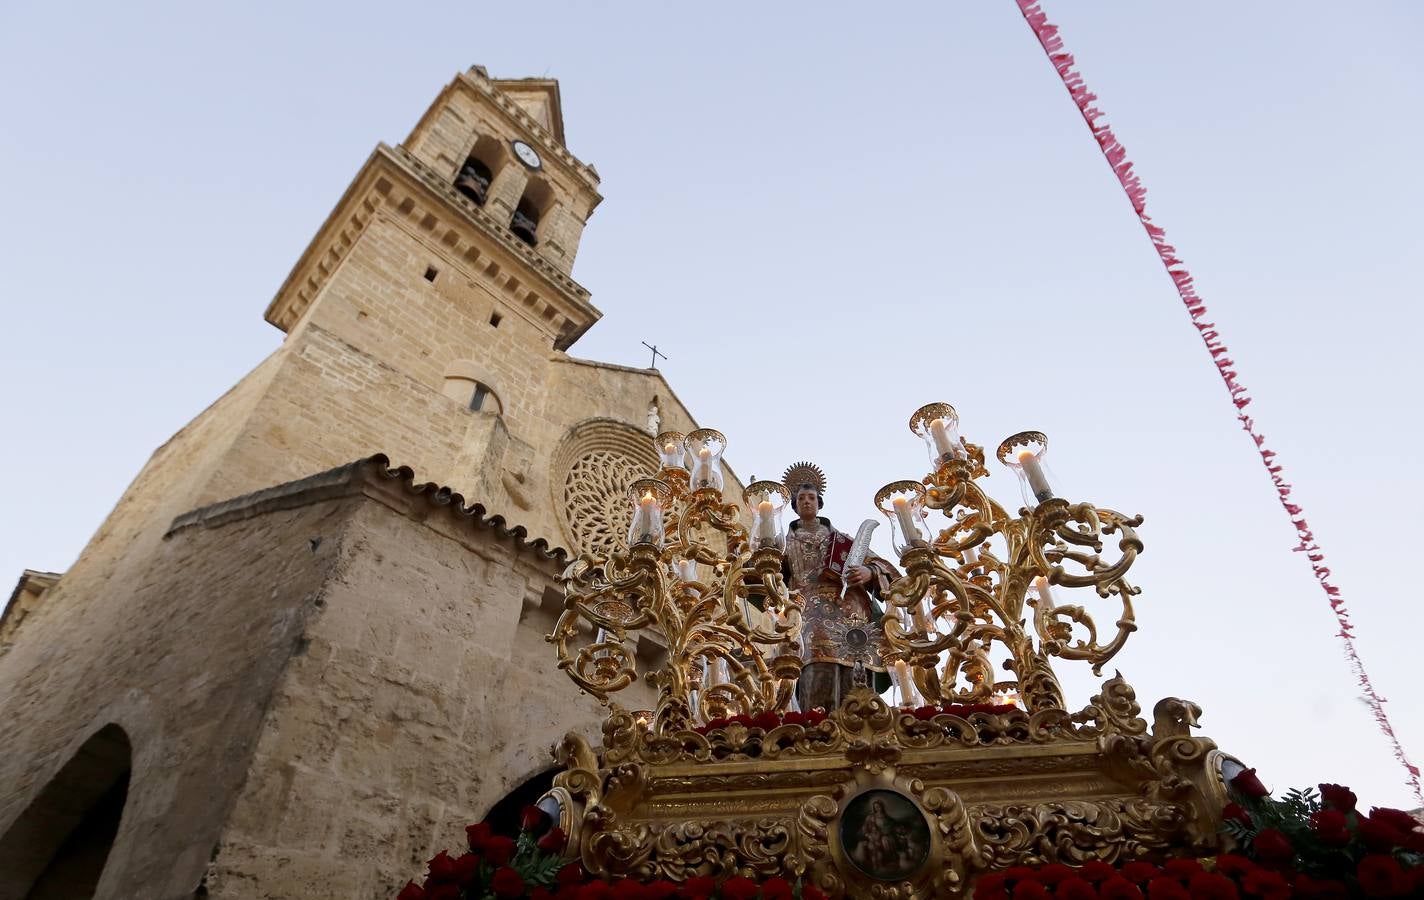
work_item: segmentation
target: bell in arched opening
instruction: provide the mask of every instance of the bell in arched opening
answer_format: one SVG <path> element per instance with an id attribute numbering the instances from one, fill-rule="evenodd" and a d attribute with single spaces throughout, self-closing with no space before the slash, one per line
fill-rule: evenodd
<path id="1" fill-rule="evenodd" d="M 463 195 L 482 207 L 485 202 L 492 179 L 492 173 L 487 165 L 475 157 L 470 157 L 463 165 L 455 180 L 455 187 Z"/>
<path id="2" fill-rule="evenodd" d="M 538 241 L 537 232 L 539 221 L 539 212 L 526 196 L 520 202 L 513 215 L 510 225 L 510 230 L 523 241 L 531 246 L 536 246 Z"/>

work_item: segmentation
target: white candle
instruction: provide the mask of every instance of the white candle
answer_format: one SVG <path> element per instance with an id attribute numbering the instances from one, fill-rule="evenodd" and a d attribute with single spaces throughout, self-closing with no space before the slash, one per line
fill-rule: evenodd
<path id="1" fill-rule="evenodd" d="M 938 456 L 941 460 L 947 456 L 959 457 L 962 447 L 958 446 L 958 442 L 952 440 L 949 435 L 946 420 L 942 418 L 937 418 L 929 421 L 929 428 Z"/>
<path id="2" fill-rule="evenodd" d="M 1033 586 L 1036 590 L 1041 603 L 1050 606 L 1053 602 L 1049 581 L 1046 577 L 1038 576 L 1033 581 Z"/>
<path id="3" fill-rule="evenodd" d="M 660 510 L 656 499 L 651 491 L 647 491 L 641 499 L 635 512 L 633 524 L 630 530 L 634 537 L 634 543 L 641 543 L 653 541 L 655 537 L 653 533 L 655 527 L 657 515 Z"/>
<path id="4" fill-rule="evenodd" d="M 773 502 L 769 500 L 762 500 L 757 507 L 759 518 L 757 538 L 764 542 L 774 542 L 777 536 Z"/>
<path id="5" fill-rule="evenodd" d="M 699 476 L 698 483 L 698 487 L 704 487 L 709 486 L 712 482 L 709 464 L 709 459 L 711 455 L 710 449 L 706 447 L 702 447 L 697 451 Z"/>
<path id="6" fill-rule="evenodd" d="M 915 706 L 918 702 L 918 695 L 910 674 L 909 667 L 905 661 L 901 660 L 895 663 L 896 676 L 900 686 L 902 706 Z"/>
<path id="7" fill-rule="evenodd" d="M 977 549 L 972 547 L 962 551 L 963 562 L 967 568 L 965 573 L 972 573 L 977 567 L 979 556 Z"/>
<path id="8" fill-rule="evenodd" d="M 1042 502 L 1053 497 L 1052 491 L 1042 467 L 1036 455 L 1031 451 L 1026 449 L 1020 451 L 1018 455 L 1018 461 L 1029 483 L 1032 494 L 1038 502 Z"/>
<path id="9" fill-rule="evenodd" d="M 696 560 L 684 559 L 675 563 L 680 580 L 687 582 L 693 582 L 697 580 L 697 565 Z"/>
<path id="10" fill-rule="evenodd" d="M 905 497 L 896 497 L 892 502 L 893 507 L 905 540 L 909 544 L 922 544 L 923 540 L 913 519 L 911 507 Z"/>

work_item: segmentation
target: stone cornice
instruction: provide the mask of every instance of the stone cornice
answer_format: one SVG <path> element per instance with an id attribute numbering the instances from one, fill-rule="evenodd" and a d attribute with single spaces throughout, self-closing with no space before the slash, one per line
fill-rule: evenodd
<path id="1" fill-rule="evenodd" d="M 494 281 L 497 287 L 547 324 L 557 349 L 566 349 L 602 315 L 589 301 L 589 292 L 513 235 L 504 225 L 462 195 L 407 151 L 382 144 L 375 149 L 294 267 L 266 311 L 265 319 L 285 331 L 294 326 L 377 212 L 415 220 L 415 227 L 430 234 L 452 255 L 470 265 L 469 275 Z"/>
<path id="2" fill-rule="evenodd" d="M 541 538 L 531 538 L 524 526 L 511 524 L 500 515 L 492 515 L 480 503 L 466 504 L 465 497 L 449 488 L 430 483 L 415 483 L 413 470 L 408 467 L 392 467 L 385 454 L 377 454 L 334 469 L 195 509 L 175 518 L 165 533 L 165 539 L 192 528 L 214 528 L 268 513 L 300 507 L 328 500 L 364 495 L 377 500 L 406 516 L 427 522 L 432 514 L 444 512 L 458 528 L 489 532 L 499 539 L 511 541 L 517 550 L 531 552 L 540 559 L 564 566 L 569 560 L 568 551 Z"/>

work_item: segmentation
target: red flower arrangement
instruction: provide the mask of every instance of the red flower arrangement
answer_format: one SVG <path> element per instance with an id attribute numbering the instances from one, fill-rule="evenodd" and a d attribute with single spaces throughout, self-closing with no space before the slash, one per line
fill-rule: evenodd
<path id="1" fill-rule="evenodd" d="M 410 882 L 398 893 L 397 900 L 601 900 L 828 900 L 822 891 L 808 883 L 794 883 L 778 876 L 760 882 L 737 876 L 719 883 L 710 877 L 695 877 L 679 883 L 663 880 L 644 882 L 633 879 L 602 880 L 590 878 L 578 862 L 570 862 L 562 856 L 568 837 L 559 827 L 553 827 L 547 814 L 535 807 L 526 807 L 521 817 L 521 831 L 517 839 L 495 833 L 487 821 L 466 827 L 469 852 L 453 858 L 444 850 L 431 859 L 423 883 Z"/>
<path id="2" fill-rule="evenodd" d="M 973 900 L 1266 900 L 1424 897 L 1424 828 L 1406 811 L 1377 807 L 1362 815 L 1355 793 L 1340 785 L 1322 784 L 1318 790 L 1293 790 L 1277 801 L 1249 768 L 1230 782 L 1237 799 L 1223 810 L 1223 830 L 1242 850 L 1202 859 L 1172 859 L 1160 864 L 1136 859 L 1117 866 L 1096 859 L 1075 867 L 1054 863 L 1034 867 L 1018 866 L 981 876 L 975 885 Z M 466 827 L 469 852 L 455 858 L 443 851 L 430 860 L 423 884 L 408 883 L 396 900 L 816 900 L 828 900 L 815 885 L 773 877 L 761 882 L 738 876 L 720 882 L 702 875 L 682 882 L 593 879 L 578 864 L 561 857 L 568 838 L 541 810 L 525 809 L 518 839 L 496 834 L 487 822 Z M 926 720 L 941 713 L 1006 712 L 1015 707 L 927 707 L 910 713 Z M 735 722 L 751 727 L 776 728 L 764 715 L 709 723 L 707 730 Z M 817 724 L 825 715 L 792 713 L 779 721 Z"/>

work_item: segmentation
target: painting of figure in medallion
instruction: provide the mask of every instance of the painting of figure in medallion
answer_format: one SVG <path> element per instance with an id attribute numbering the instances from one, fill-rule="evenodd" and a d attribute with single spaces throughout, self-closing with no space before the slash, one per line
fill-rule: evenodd
<path id="1" fill-rule="evenodd" d="M 886 790 L 871 790 L 857 796 L 846 807 L 840 822 L 840 842 L 846 856 L 857 869 L 870 878 L 883 881 L 894 881 L 910 876 L 925 862 L 930 850 L 930 832 L 924 816 L 909 799 L 898 793 Z"/>

